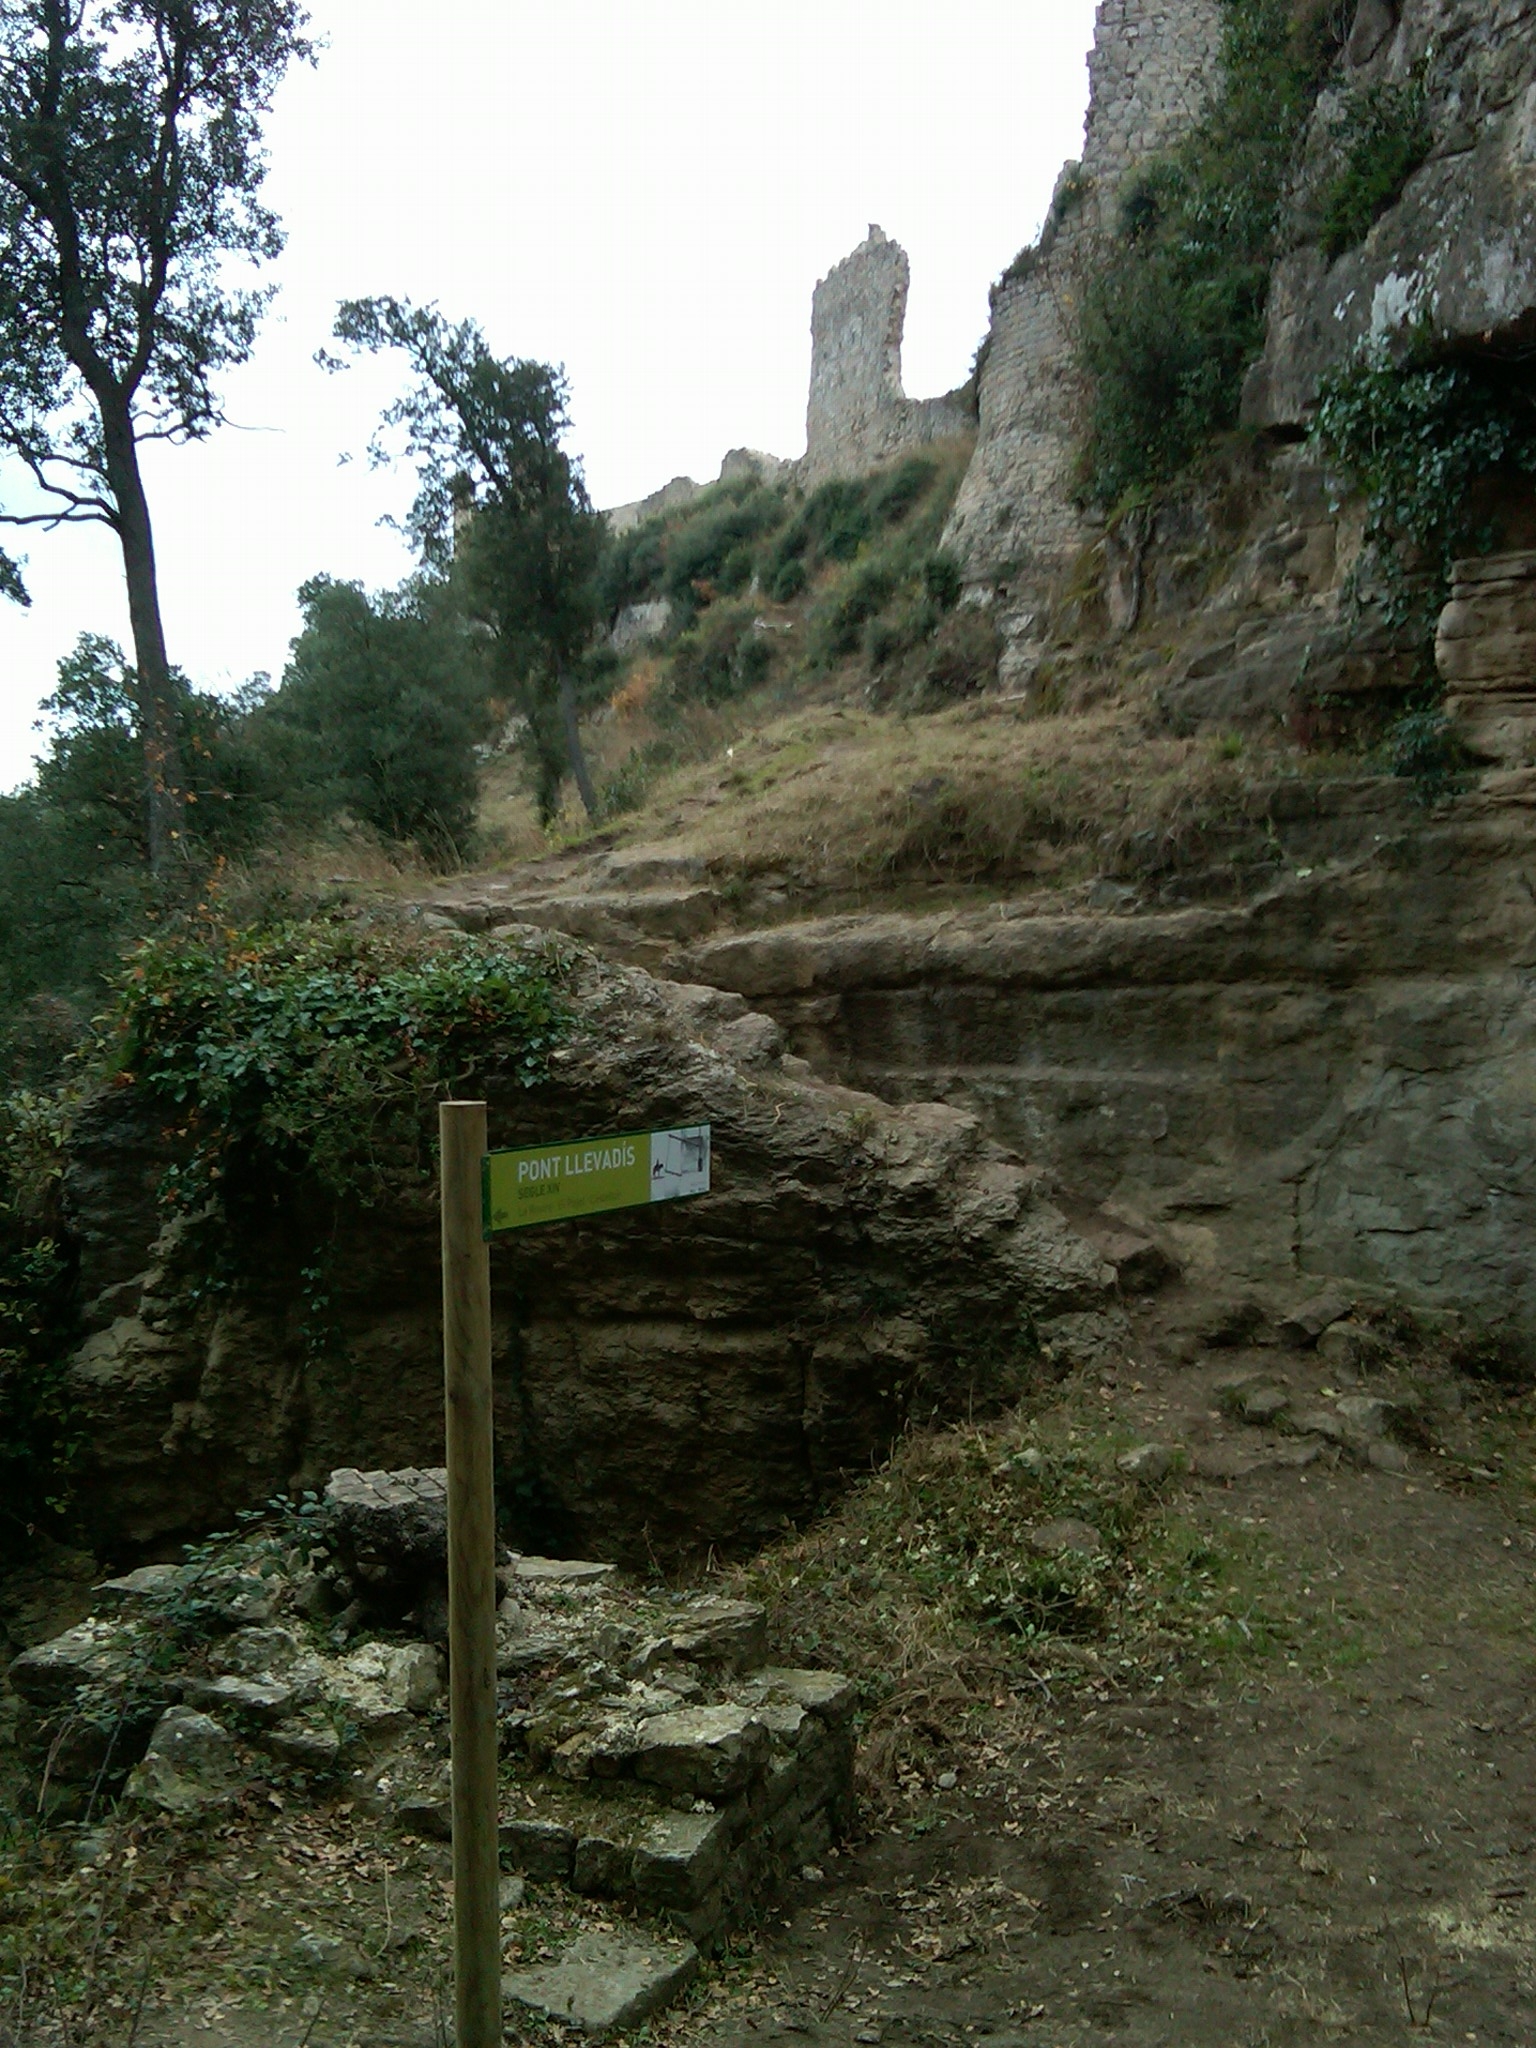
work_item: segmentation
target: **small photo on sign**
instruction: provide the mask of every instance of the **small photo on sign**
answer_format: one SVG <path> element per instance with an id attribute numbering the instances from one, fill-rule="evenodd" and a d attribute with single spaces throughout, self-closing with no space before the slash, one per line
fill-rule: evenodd
<path id="1" fill-rule="evenodd" d="M 650 1136 L 651 1201 L 708 1193 L 710 1184 L 710 1126 L 700 1126 L 654 1132 Z"/>

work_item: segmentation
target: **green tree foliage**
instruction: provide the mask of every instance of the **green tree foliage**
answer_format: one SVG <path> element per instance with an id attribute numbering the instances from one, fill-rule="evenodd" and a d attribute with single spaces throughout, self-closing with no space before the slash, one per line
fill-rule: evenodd
<path id="1" fill-rule="evenodd" d="M 450 323 L 437 309 L 382 297 L 342 304 L 335 323 L 336 337 L 356 351 L 402 350 L 413 374 L 407 392 L 387 410 L 369 454 L 378 463 L 406 456 L 417 468 L 419 487 L 405 526 L 428 565 L 451 570 L 453 585 L 471 618 L 489 630 L 497 685 L 520 706 L 541 811 L 547 820 L 557 811 L 560 780 L 570 770 L 590 816 L 598 807 L 580 744 L 576 712 L 584 662 L 599 616 L 597 571 L 606 532 L 586 493 L 578 464 L 562 445 L 568 426 L 566 381 L 558 369 L 525 359 L 494 357 L 475 322 Z"/>
<path id="2" fill-rule="evenodd" d="M 165 879 L 175 868 L 185 776 L 176 745 L 176 695 L 161 622 L 151 520 L 139 462 L 144 442 L 202 439 L 223 419 L 213 379 L 248 357 L 266 292 L 235 287 L 228 259 L 271 260 L 282 246 L 277 220 L 258 198 L 266 169 L 259 124 L 289 63 L 310 53 L 295 0 L 11 0 L 0 12 L 0 447 L 19 462 L 31 491 L 0 514 L 0 523 L 48 528 L 73 519 L 106 523 L 120 540 L 135 648 L 136 722 L 143 755 L 151 865 Z M 18 565 L 0 555 L 0 591 L 23 595 Z"/>
<path id="3" fill-rule="evenodd" d="M 1219 83 L 1200 123 L 1180 148 L 1143 171 L 1123 197 L 1114 248 L 1087 282 L 1075 342 L 1091 391 L 1084 463 L 1086 494 L 1107 509 L 1151 491 L 1174 474 L 1213 436 L 1236 425 L 1244 373 L 1262 346 L 1267 297 L 1285 193 L 1320 84 L 1348 29 L 1350 9 L 1339 5 L 1299 10 L 1290 0 L 1225 0 Z"/>
<path id="4" fill-rule="evenodd" d="M 288 818 L 312 823 L 344 809 L 391 840 L 415 843 L 430 860 L 449 861 L 465 853 L 472 833 L 476 792 L 476 746 L 486 735 L 490 711 L 485 649 L 459 617 L 442 582 L 423 577 L 395 593 L 371 599 L 358 585 L 322 577 L 307 582 L 299 592 L 304 621 L 278 692 L 256 712 L 248 739 L 265 783 L 281 782 Z"/>
<path id="5" fill-rule="evenodd" d="M 33 785 L 0 799 L 0 1040 L 7 1019 L 44 993 L 88 1010 L 122 945 L 137 936 L 154 905 L 137 719 L 138 679 L 115 642 L 87 633 L 59 664 L 57 689 L 42 707 L 47 742 Z M 182 868 L 191 874 L 248 845 L 270 818 L 275 798 L 266 788 L 278 780 L 255 755 L 246 734 L 250 698 L 221 699 L 193 690 L 183 675 L 170 671 L 171 734 L 184 767 Z"/>

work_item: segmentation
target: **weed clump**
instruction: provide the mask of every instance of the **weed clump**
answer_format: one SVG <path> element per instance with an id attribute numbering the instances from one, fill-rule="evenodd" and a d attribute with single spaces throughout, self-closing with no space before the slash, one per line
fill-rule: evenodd
<path id="1" fill-rule="evenodd" d="M 1395 204 L 1413 173 L 1423 162 L 1433 141 L 1426 119 L 1425 81 L 1421 70 L 1405 81 L 1382 80 L 1346 95 L 1336 140 L 1342 161 L 1323 191 L 1320 206 L 1319 242 L 1331 261 L 1363 241 L 1377 220 Z"/>

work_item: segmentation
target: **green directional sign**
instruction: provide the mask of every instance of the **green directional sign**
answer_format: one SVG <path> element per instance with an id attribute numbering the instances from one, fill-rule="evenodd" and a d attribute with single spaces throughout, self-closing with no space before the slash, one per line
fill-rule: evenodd
<path id="1" fill-rule="evenodd" d="M 483 1223 L 486 1236 L 537 1224 L 707 1193 L 710 1183 L 711 1126 L 706 1124 L 667 1130 L 631 1133 L 488 1153 L 483 1161 Z"/>

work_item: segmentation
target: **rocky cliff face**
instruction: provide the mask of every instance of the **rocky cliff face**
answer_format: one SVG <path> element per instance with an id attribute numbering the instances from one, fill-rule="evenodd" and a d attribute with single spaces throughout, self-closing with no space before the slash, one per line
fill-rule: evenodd
<path id="1" fill-rule="evenodd" d="M 1536 923 L 1527 876 L 1536 773 L 1513 769 L 1431 816 L 1386 777 L 1268 794 L 1270 813 L 1290 850 L 1289 872 L 1249 904 L 1159 911 L 1125 888 L 1119 914 L 1043 914 L 1038 905 L 926 917 L 836 919 L 717 939 L 688 950 L 678 970 L 735 989 L 778 1018 L 817 1068 L 894 1100 L 939 1099 L 975 1113 L 988 1130 L 1041 1164 L 1069 1203 L 1097 1204 L 1168 1243 L 1192 1280 L 1283 1291 L 1331 1277 L 1366 1295 L 1536 1325 L 1536 1286 L 1527 1249 L 1536 1215 L 1536 1163 L 1530 1148 Z"/>
<path id="2" fill-rule="evenodd" d="M 532 1536 L 613 1555 L 752 1541 L 804 1512 L 884 1448 L 913 1409 L 952 1410 L 1011 1391 L 1032 1368 L 1032 1333 L 1053 1318 L 1103 1309 L 1115 1274 L 1048 1201 L 1039 1175 L 987 1139 L 972 1113 L 935 1103 L 904 1109 L 817 1080 L 784 1051 L 779 1027 L 730 994 L 664 984 L 584 955 L 572 989 L 584 1026 L 550 1083 L 530 1094 L 493 1074 L 483 1076 L 497 1145 L 704 1120 L 714 1125 L 715 1187 L 707 1198 L 543 1229 L 495 1245 L 496 1367 L 503 1500 L 522 1503 Z M 176 1145 L 131 1089 L 104 1098 L 81 1120 L 67 1190 L 95 1327 L 72 1364 L 70 1390 L 92 1449 L 80 1499 L 101 1532 L 137 1544 L 226 1518 L 233 1508 L 344 1465 L 429 1466 L 441 1461 L 442 1415 L 436 1216 L 429 1190 L 356 1215 L 329 1216 L 299 1188 L 246 1201 L 251 1223 L 214 1289 L 196 1228 L 158 1229 L 152 1189 Z"/>
<path id="3" fill-rule="evenodd" d="M 1309 139 L 1305 169 L 1292 212 L 1292 244 L 1274 273 L 1266 350 L 1245 391 L 1244 418 L 1255 427 L 1290 429 L 1306 424 L 1321 380 L 1366 339 L 1388 337 L 1415 323 L 1448 346 L 1514 356 L 1527 349 L 1536 326 L 1536 7 L 1527 0 L 1362 0 L 1342 71 L 1320 98 Z M 1331 259 L 1319 242 L 1318 200 L 1340 163 L 1368 95 L 1416 85 L 1421 89 L 1426 155 L 1399 198 L 1358 245 Z"/>

